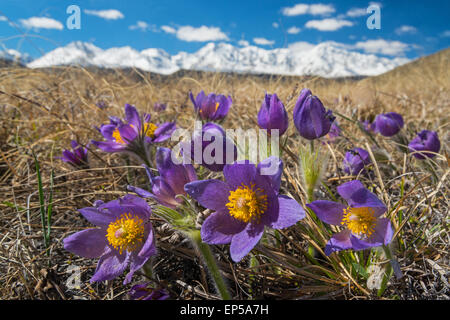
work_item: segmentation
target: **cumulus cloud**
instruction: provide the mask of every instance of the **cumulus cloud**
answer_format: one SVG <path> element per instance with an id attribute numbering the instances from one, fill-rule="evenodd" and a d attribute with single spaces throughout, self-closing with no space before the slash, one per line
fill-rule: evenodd
<path id="1" fill-rule="evenodd" d="M 184 41 L 193 42 L 201 42 L 212 41 L 225 40 L 229 40 L 226 34 L 222 32 L 220 28 L 216 27 L 212 27 L 202 26 L 197 28 L 190 26 L 183 26 L 179 27 L 176 33 L 177 38 Z"/>
<path id="2" fill-rule="evenodd" d="M 403 25 L 395 30 L 396 34 L 400 35 L 407 34 L 413 34 L 417 32 L 417 29 L 415 27 L 407 25 Z"/>
<path id="3" fill-rule="evenodd" d="M 31 17 L 27 19 L 21 19 L 19 20 L 23 27 L 31 29 L 33 28 L 36 29 L 52 29 L 61 30 L 64 28 L 62 23 L 54 19 L 46 17 Z"/>
<path id="4" fill-rule="evenodd" d="M 301 30 L 301 29 L 295 26 L 292 27 L 287 30 L 287 33 L 292 34 L 298 34 Z"/>
<path id="5" fill-rule="evenodd" d="M 155 25 L 148 24 L 147 22 L 141 21 L 136 21 L 138 22 L 134 25 L 129 26 L 129 29 L 132 30 L 139 30 L 144 32 L 146 31 L 159 32 L 159 31 Z"/>
<path id="6" fill-rule="evenodd" d="M 367 9 L 365 8 L 351 8 L 351 9 L 347 11 L 346 15 L 353 18 L 367 15 Z"/>
<path id="7" fill-rule="evenodd" d="M 124 15 L 119 11 L 115 9 L 101 10 L 91 10 L 85 9 L 84 12 L 85 13 L 89 15 L 93 15 L 108 20 L 115 20 L 124 18 Z"/>
<path id="8" fill-rule="evenodd" d="M 410 50 L 411 46 L 408 44 L 398 41 L 390 41 L 382 39 L 375 40 L 370 40 L 357 42 L 353 47 L 357 49 L 360 49 L 367 53 L 388 55 L 391 56 L 395 56 L 404 55 L 406 51 Z"/>
<path id="9" fill-rule="evenodd" d="M 161 26 L 161 29 L 165 32 L 170 34 L 174 34 L 178 31 L 174 28 L 166 25 L 162 25 L 164 26 Z"/>
<path id="10" fill-rule="evenodd" d="M 308 21 L 305 25 L 306 28 L 315 29 L 322 31 L 334 31 L 346 26 L 353 26 L 353 22 L 346 20 L 331 18 L 327 18 L 329 19 L 316 20 L 312 20 Z"/>
<path id="11" fill-rule="evenodd" d="M 327 15 L 335 12 L 335 10 L 334 6 L 326 4 L 304 4 L 301 3 L 297 4 L 292 7 L 286 7 L 282 9 L 282 14 L 286 16 L 294 16 L 307 14 L 314 15 Z"/>
<path id="12" fill-rule="evenodd" d="M 7 21 L 7 18 L 4 16 L 0 16 L 0 21 Z"/>
<path id="13" fill-rule="evenodd" d="M 450 30 L 447 30 L 443 32 L 441 34 L 442 37 L 450 37 Z"/>
<path id="14" fill-rule="evenodd" d="M 258 38 L 253 38 L 253 42 L 256 44 L 261 45 L 272 45 L 276 42 L 275 41 L 257 37 Z"/>
<path id="15" fill-rule="evenodd" d="M 278 28 L 279 26 L 280 25 L 276 22 L 273 22 L 272 25 L 274 28 Z"/>

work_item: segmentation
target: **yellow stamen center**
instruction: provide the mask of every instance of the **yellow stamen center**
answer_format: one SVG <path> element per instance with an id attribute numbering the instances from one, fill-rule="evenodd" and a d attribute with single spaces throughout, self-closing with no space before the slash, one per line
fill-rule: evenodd
<path id="1" fill-rule="evenodd" d="M 229 201 L 226 205 L 229 210 L 229 214 L 233 217 L 243 222 L 247 223 L 253 221 L 259 222 L 262 214 L 266 211 L 267 207 L 267 195 L 265 194 L 263 189 L 259 188 L 255 189 L 255 185 L 251 183 L 250 187 L 243 184 L 234 191 L 230 191 Z"/>
<path id="2" fill-rule="evenodd" d="M 133 215 L 126 213 L 119 218 L 114 222 L 110 223 L 107 229 L 107 233 L 106 237 L 110 245 L 111 245 L 122 254 L 123 250 L 134 251 L 140 245 L 141 245 L 144 239 L 144 221 L 138 217 Z"/>
<path id="3" fill-rule="evenodd" d="M 159 127 L 152 123 L 144 123 L 144 131 L 145 135 L 151 138 L 154 138 L 155 136 L 155 132 L 158 128 Z"/>
<path id="4" fill-rule="evenodd" d="M 117 127 L 113 132 L 112 135 L 115 140 L 116 144 L 117 143 L 125 144 L 126 143 L 122 138 L 118 129 Z"/>
<path id="5" fill-rule="evenodd" d="M 361 235 L 365 235 L 368 237 L 373 233 L 376 222 L 376 218 L 373 213 L 375 213 L 373 208 L 366 207 L 354 208 L 349 207 L 346 209 L 344 209 L 344 216 L 341 223 L 342 225 L 346 225 L 349 230 L 354 234 Z"/>

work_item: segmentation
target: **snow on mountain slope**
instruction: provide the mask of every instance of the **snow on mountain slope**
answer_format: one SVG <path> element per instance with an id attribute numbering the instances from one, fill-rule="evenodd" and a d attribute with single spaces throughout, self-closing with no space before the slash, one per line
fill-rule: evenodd
<path id="1" fill-rule="evenodd" d="M 27 64 L 30 68 L 48 67 L 58 65 L 71 65 L 94 66 L 116 68 L 134 67 L 147 71 L 164 74 L 170 74 L 181 69 L 209 71 L 226 71 L 230 72 L 296 75 L 316 75 L 326 77 L 333 77 L 371 75 L 377 75 L 383 73 L 409 61 L 405 58 L 388 59 L 371 54 L 364 54 L 350 50 L 341 45 L 331 42 L 325 42 L 304 50 L 296 50 L 295 47 L 268 50 L 254 46 L 236 47 L 227 43 L 209 43 L 196 52 L 192 53 L 181 52 L 172 56 L 161 49 L 147 49 L 139 52 L 130 47 L 111 48 L 104 51 L 90 43 L 74 42 L 66 46 L 58 48 Z"/>
<path id="2" fill-rule="evenodd" d="M 26 64 L 32 61 L 31 57 L 27 54 L 23 54 L 16 50 L 12 49 L 7 49 L 6 47 L 0 46 L 0 59 L 17 62 L 22 64 Z"/>

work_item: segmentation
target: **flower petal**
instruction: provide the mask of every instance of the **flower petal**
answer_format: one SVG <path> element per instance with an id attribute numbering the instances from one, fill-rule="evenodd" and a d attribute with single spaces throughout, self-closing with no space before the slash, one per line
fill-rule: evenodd
<path id="1" fill-rule="evenodd" d="M 105 227 L 115 220 L 117 217 L 109 213 L 108 211 L 100 210 L 94 207 L 86 207 L 88 208 L 83 208 L 78 210 L 83 216 L 86 219 L 91 223 L 99 227 Z"/>
<path id="2" fill-rule="evenodd" d="M 352 243 L 350 239 L 352 236 L 350 230 L 346 229 L 342 231 L 333 235 L 326 245 L 324 252 L 328 257 L 332 252 L 344 250 L 352 248 Z"/>
<path id="3" fill-rule="evenodd" d="M 253 181 L 254 182 L 257 171 L 255 165 L 246 160 L 243 161 L 237 161 L 232 164 L 224 166 L 223 172 L 225 179 L 226 183 L 229 185 L 232 190 L 234 190 L 243 184 L 249 187 Z"/>
<path id="4" fill-rule="evenodd" d="M 226 209 L 221 210 L 213 213 L 203 222 L 201 230 L 201 237 L 204 242 L 210 244 L 226 244 L 231 242 L 233 235 L 234 235 L 242 231 L 247 225 L 247 224 L 238 220 L 234 218 L 229 215 Z"/>
<path id="5" fill-rule="evenodd" d="M 223 209 L 228 201 L 228 197 L 230 193 L 229 187 L 223 182 L 219 180 L 212 180 L 204 180 L 196 181 L 189 183 L 184 186 L 185 191 L 192 197 L 198 201 L 202 206 L 212 210 L 217 211 Z"/>
<path id="6" fill-rule="evenodd" d="M 125 270 L 129 262 L 129 256 L 128 252 L 121 255 L 115 250 L 111 250 L 100 257 L 95 273 L 90 280 L 91 283 L 99 281 L 111 280 L 122 274 Z"/>
<path id="7" fill-rule="evenodd" d="M 318 200 L 311 203 L 305 205 L 312 210 L 317 216 L 320 220 L 328 224 L 336 225 L 340 225 L 343 218 L 343 210 L 346 209 L 346 206 L 340 203 L 326 200 Z"/>
<path id="8" fill-rule="evenodd" d="M 107 242 L 105 232 L 99 229 L 95 228 L 96 229 L 89 229 L 78 232 L 67 237 L 63 241 L 65 249 L 79 256 L 87 258 L 98 258 L 104 253 L 107 248 Z"/>
<path id="9" fill-rule="evenodd" d="M 289 227 L 293 225 L 305 217 L 305 212 L 304 210 L 297 201 L 287 196 L 282 195 L 278 196 L 279 207 L 279 211 L 278 216 L 276 221 L 272 222 L 269 226 L 275 229 L 281 229 Z"/>
<path id="10" fill-rule="evenodd" d="M 139 114 L 136 108 L 133 106 L 129 104 L 126 104 L 125 107 L 125 118 L 128 123 L 128 124 L 133 125 L 136 130 L 139 131 L 141 127 L 141 120 L 139 116 Z"/>
<path id="11" fill-rule="evenodd" d="M 367 207 L 375 209 L 375 216 L 378 217 L 384 213 L 387 209 L 385 205 L 379 200 L 377 196 L 364 187 L 362 183 L 358 180 L 354 180 L 348 182 L 341 185 L 337 188 L 338 193 L 346 200 L 351 207 Z"/>
<path id="12" fill-rule="evenodd" d="M 271 180 L 272 186 L 274 190 L 278 193 L 280 187 L 281 181 L 281 177 L 283 169 L 283 163 L 281 159 L 274 156 L 272 156 L 260 162 L 257 166 L 257 172 L 262 175 L 268 176 Z"/>
<path id="13" fill-rule="evenodd" d="M 245 229 L 239 233 L 233 236 L 230 247 L 230 251 L 231 257 L 233 261 L 238 262 L 250 252 L 254 247 L 258 243 L 262 236 L 264 231 L 264 224 L 256 224 L 249 223 Z"/>

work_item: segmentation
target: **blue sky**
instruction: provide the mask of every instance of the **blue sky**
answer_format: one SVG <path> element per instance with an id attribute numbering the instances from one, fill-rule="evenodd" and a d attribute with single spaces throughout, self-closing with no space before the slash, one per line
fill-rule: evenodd
<path id="1" fill-rule="evenodd" d="M 0 46 L 25 52 L 34 57 L 74 41 L 90 42 L 103 49 L 119 46 L 130 46 L 138 50 L 149 48 L 161 48 L 173 55 L 181 51 L 194 52 L 210 41 L 223 41 L 238 46 L 250 44 L 266 48 L 296 47 L 303 48 L 325 41 L 335 41 L 358 51 L 390 57 L 404 56 L 411 58 L 429 54 L 448 47 L 450 43 L 450 0 L 417 1 L 405 0 L 375 1 L 381 7 L 381 30 L 368 30 L 366 20 L 371 15 L 365 12 L 370 2 L 361 0 L 327 1 L 290 0 L 282 1 L 256 0 L 230 0 L 224 1 L 204 0 L 178 1 L 174 0 L 154 1 L 124 1 L 114 0 L 86 1 L 36 0 L 30 1 L 2 0 L 0 6 Z M 81 30 L 68 30 L 66 23 L 69 14 L 65 12 L 69 5 L 77 5 L 81 11 Z"/>

